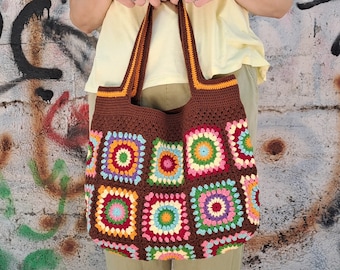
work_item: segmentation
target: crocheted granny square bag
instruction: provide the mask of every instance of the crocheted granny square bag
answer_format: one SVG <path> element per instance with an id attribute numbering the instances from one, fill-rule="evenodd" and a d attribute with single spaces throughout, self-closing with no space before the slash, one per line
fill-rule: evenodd
<path id="1" fill-rule="evenodd" d="M 233 75 L 227 77 L 207 80 L 203 77 L 199 64 L 190 20 L 182 2 L 178 4 L 179 28 L 192 97 L 188 103 L 177 112 L 171 114 L 150 108 L 140 107 L 138 103 L 143 83 L 151 36 L 152 20 L 152 7 L 150 6 L 138 34 L 125 77 L 120 87 L 99 87 L 93 119 L 91 127 L 86 172 L 85 194 L 86 200 L 86 213 L 89 234 L 94 241 L 102 247 L 129 258 L 140 260 L 198 259 L 212 257 L 226 252 L 243 244 L 251 238 L 259 225 L 259 199 L 258 178 L 244 109 L 240 99 L 237 81 Z"/>

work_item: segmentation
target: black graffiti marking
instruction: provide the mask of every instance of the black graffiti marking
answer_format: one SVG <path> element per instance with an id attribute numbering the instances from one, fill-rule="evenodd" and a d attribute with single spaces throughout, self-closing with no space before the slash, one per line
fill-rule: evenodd
<path id="1" fill-rule="evenodd" d="M 42 19 L 42 26 L 45 37 L 52 39 L 61 49 L 66 56 L 74 61 L 76 67 L 81 73 L 84 77 L 88 77 L 88 71 L 84 71 L 84 61 L 90 61 L 87 51 L 88 49 L 92 50 L 96 47 L 97 39 L 94 37 L 90 37 L 83 33 L 71 27 L 50 19 Z M 24 77 L 13 80 L 5 84 L 0 86 L 0 94 L 7 92 L 9 90 L 28 78 L 30 78 L 24 72 Z M 79 40 L 79 44 L 81 48 L 78 49 L 74 43 L 70 48 L 74 48 L 75 52 L 72 53 L 67 45 L 71 44 L 70 37 L 75 37 Z M 29 64 L 26 60 L 25 66 L 29 67 Z M 24 56 L 20 58 L 25 60 Z M 21 47 L 19 52 L 22 53 Z M 22 43 L 18 40 L 18 44 Z M 53 79 L 51 75 L 50 79 Z"/>
<path id="2" fill-rule="evenodd" d="M 36 89 L 35 92 L 36 95 L 41 97 L 43 100 L 44 101 L 48 102 L 49 104 L 51 100 L 52 99 L 54 94 L 53 91 L 49 90 L 45 90 L 44 88 L 40 87 Z"/>
<path id="3" fill-rule="evenodd" d="M 53 20 L 43 20 L 43 30 L 45 35 L 56 43 L 67 57 L 73 60 L 77 69 L 80 70 L 83 75 L 87 77 L 88 75 L 84 69 L 84 62 L 89 61 L 89 56 L 87 52 L 82 48 L 77 49 L 74 53 L 72 53 L 67 45 L 69 45 L 69 40 L 70 36 L 74 36 L 79 39 L 82 45 L 86 43 L 87 49 L 94 49 L 98 40 L 94 37 L 90 37 L 83 33 L 67 25 L 65 25 Z M 70 48 L 75 48 L 76 44 Z"/>
<path id="4" fill-rule="evenodd" d="M 1 12 L 0 13 L 0 37 L 1 37 L 3 29 L 3 18 Z"/>
<path id="5" fill-rule="evenodd" d="M 297 3 L 297 7 L 302 10 L 309 9 L 320 4 L 325 3 L 333 0 L 315 0 L 310 2 L 304 3 Z"/>
<path id="6" fill-rule="evenodd" d="M 50 7 L 51 8 L 51 0 L 34 0 L 25 6 L 13 23 L 11 37 L 11 47 L 13 52 L 14 58 L 19 70 L 23 73 L 26 79 L 60 79 L 62 76 L 62 71 L 59 69 L 51 69 L 33 66 L 33 65 L 29 63 L 24 54 L 21 45 L 21 35 L 23 31 L 25 26 L 29 23 L 29 20 L 35 16 L 41 20 L 46 8 L 48 13 L 48 18 L 50 17 L 49 12 Z"/>
<path id="7" fill-rule="evenodd" d="M 339 192 L 333 201 L 332 201 L 330 205 L 322 215 L 321 218 L 321 223 L 324 227 L 328 228 L 334 225 L 337 221 L 340 215 L 340 194 Z"/>
<path id="8" fill-rule="evenodd" d="M 331 48 L 331 53 L 336 56 L 339 56 L 340 54 L 340 33 L 334 42 Z"/>
<path id="9" fill-rule="evenodd" d="M 325 3 L 331 1 L 336 1 L 334 0 L 315 0 L 310 2 L 304 3 L 297 3 L 297 7 L 302 10 L 309 9 L 320 4 Z M 332 45 L 331 49 L 331 53 L 336 56 L 339 56 L 340 54 L 340 33 Z M 315 38 L 315 34 L 314 32 L 314 36 Z"/>
<path id="10" fill-rule="evenodd" d="M 19 83 L 25 80 L 25 78 L 19 78 L 14 80 L 13 80 L 5 84 L 0 86 L 0 94 L 7 92 L 9 90 L 14 87 Z"/>

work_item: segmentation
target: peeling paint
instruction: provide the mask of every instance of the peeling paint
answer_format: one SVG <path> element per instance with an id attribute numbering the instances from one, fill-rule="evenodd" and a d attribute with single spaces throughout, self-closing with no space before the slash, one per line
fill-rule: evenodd
<path id="1" fill-rule="evenodd" d="M 334 80 L 334 85 L 336 90 L 340 91 L 340 75 L 337 75 Z"/>
<path id="2" fill-rule="evenodd" d="M 67 238 L 61 243 L 60 248 L 62 255 L 67 256 L 75 256 L 79 247 L 76 240 L 72 238 Z"/>
<path id="3" fill-rule="evenodd" d="M 11 152 L 11 150 L 13 146 L 13 142 L 11 136 L 8 134 L 3 134 L 1 135 L 0 136 L 0 168 L 1 170 L 4 166 L 5 167 L 9 160 Z"/>
<path id="4" fill-rule="evenodd" d="M 286 149 L 286 145 L 284 141 L 280 138 L 276 138 L 278 139 L 273 139 L 269 141 L 266 141 L 263 146 L 263 150 L 265 153 L 265 154 L 269 160 L 276 161 L 280 159 L 285 153 Z"/>

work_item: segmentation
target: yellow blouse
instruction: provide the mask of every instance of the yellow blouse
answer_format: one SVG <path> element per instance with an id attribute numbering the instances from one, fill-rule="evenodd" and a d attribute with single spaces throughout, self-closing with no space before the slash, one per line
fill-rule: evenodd
<path id="1" fill-rule="evenodd" d="M 194 33 L 200 65 L 205 78 L 210 78 L 214 75 L 231 73 L 237 70 L 244 64 L 258 68 L 258 83 L 262 82 L 265 78 L 269 63 L 265 60 L 263 44 L 250 28 L 248 12 L 237 4 L 234 0 L 213 0 L 202 7 L 198 8 L 191 4 L 187 4 L 186 8 L 190 17 Z M 113 1 L 105 17 L 99 36 L 92 70 L 85 87 L 85 91 L 96 93 L 99 86 L 119 86 L 123 80 L 130 58 L 134 42 L 141 23 L 146 12 L 147 5 L 141 7 L 127 8 L 117 1 Z M 187 77 L 179 34 L 178 25 L 178 19 L 175 6 L 169 3 L 163 3 L 154 11 L 153 30 L 144 84 L 144 88 L 165 84 L 178 83 L 187 83 Z"/>

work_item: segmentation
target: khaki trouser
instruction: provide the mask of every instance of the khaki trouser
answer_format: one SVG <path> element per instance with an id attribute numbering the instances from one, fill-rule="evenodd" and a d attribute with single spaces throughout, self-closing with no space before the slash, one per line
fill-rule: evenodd
<path id="1" fill-rule="evenodd" d="M 208 259 L 173 261 L 140 261 L 127 258 L 105 251 L 107 270 L 206 270 L 210 269 L 217 270 L 240 270 L 242 262 L 243 247 L 237 249 L 228 251 L 227 253 Z M 190 98 L 190 91 L 187 84 L 169 84 L 148 88 L 143 90 L 141 101 L 142 106 L 155 108 L 165 111 L 172 110 L 181 107 L 187 103 Z M 248 126 L 250 134 L 253 139 L 253 144 L 255 147 L 256 135 L 258 99 L 258 92 L 256 70 L 248 65 L 243 65 L 241 69 L 233 73 L 238 80 L 241 100 L 245 108 L 248 122 Z M 91 123 L 95 105 L 96 94 L 90 92 L 88 96 L 90 123 Z M 218 75 L 215 77 L 226 76 L 224 75 Z"/>
<path id="2" fill-rule="evenodd" d="M 108 251 L 105 251 L 106 263 L 108 270 L 237 270 L 241 269 L 243 249 L 243 247 L 237 249 L 228 251 L 227 253 L 216 256 L 208 259 L 169 261 L 140 261 L 127 258 L 117 255 L 113 254 Z"/>

